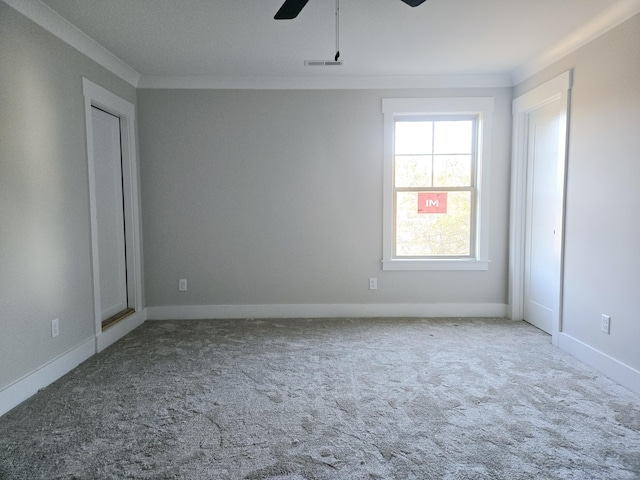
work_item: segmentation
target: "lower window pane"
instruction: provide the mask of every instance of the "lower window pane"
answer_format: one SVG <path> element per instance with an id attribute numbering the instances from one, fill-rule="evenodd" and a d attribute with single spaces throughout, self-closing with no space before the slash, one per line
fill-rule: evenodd
<path id="1" fill-rule="evenodd" d="M 471 222 L 471 191 L 456 191 L 454 192 L 396 192 L 396 222 L 395 255 L 399 257 L 438 256 L 470 256 Z"/>

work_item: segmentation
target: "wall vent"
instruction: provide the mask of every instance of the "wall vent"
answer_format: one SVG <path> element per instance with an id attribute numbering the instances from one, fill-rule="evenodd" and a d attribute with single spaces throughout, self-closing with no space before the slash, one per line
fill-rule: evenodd
<path id="1" fill-rule="evenodd" d="M 344 61 L 340 60 L 336 61 L 332 60 L 305 60 L 304 62 L 305 66 L 342 66 Z"/>

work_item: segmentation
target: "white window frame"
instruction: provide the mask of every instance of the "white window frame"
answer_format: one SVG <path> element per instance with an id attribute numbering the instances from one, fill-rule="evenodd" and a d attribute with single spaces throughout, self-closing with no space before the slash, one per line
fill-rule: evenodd
<path id="1" fill-rule="evenodd" d="M 383 219 L 383 270 L 488 270 L 489 260 L 488 256 L 489 210 L 490 206 L 489 191 L 490 144 L 492 119 L 494 104 L 494 97 L 460 97 L 442 98 L 388 98 L 382 100 L 382 111 L 384 116 Z M 471 256 L 467 258 L 403 258 L 394 256 L 394 149 L 395 120 L 400 117 L 417 115 L 434 116 L 452 116 L 471 115 L 478 116 L 478 127 L 476 169 L 476 182 L 475 241 L 471 246 Z"/>

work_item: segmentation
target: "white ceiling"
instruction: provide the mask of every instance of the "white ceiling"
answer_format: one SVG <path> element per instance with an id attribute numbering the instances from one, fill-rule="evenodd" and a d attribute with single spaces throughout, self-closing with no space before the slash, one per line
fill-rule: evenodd
<path id="1" fill-rule="evenodd" d="M 262 79 L 289 77 L 350 77 L 512 74 L 517 68 L 588 23 L 604 16 L 624 0 L 428 0 L 419 7 L 411 8 L 399 0 L 340 0 L 340 52 L 345 64 L 341 67 L 304 67 L 304 60 L 331 60 L 335 53 L 335 0 L 310 0 L 297 19 L 275 21 L 273 17 L 283 0 L 41 0 L 45 4 L 146 78 L 205 76 L 209 78 Z"/>

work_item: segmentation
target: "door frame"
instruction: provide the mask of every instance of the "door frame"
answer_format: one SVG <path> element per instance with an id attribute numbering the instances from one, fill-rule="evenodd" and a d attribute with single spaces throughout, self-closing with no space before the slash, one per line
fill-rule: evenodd
<path id="1" fill-rule="evenodd" d="M 98 242 L 95 164 L 93 145 L 93 134 L 92 107 L 97 107 L 115 116 L 120 119 L 122 163 L 125 239 L 127 279 L 128 307 L 139 313 L 143 309 L 142 284 L 141 234 L 139 210 L 139 192 L 135 126 L 135 106 L 127 101 L 83 77 L 82 77 L 85 112 L 90 216 L 91 244 L 91 256 L 95 331 L 98 352 L 107 345 L 100 342 L 99 337 L 103 332 L 101 313 Z"/>
<path id="2" fill-rule="evenodd" d="M 565 194 L 566 190 L 566 171 L 568 152 L 569 118 L 570 95 L 572 84 L 572 71 L 570 70 L 539 86 L 513 100 L 512 106 L 513 124 L 510 226 L 509 270 L 509 305 L 508 310 L 510 318 L 514 320 L 523 320 L 524 314 L 525 247 L 526 237 L 526 211 L 529 133 L 529 115 L 534 111 L 553 102 L 560 101 L 562 112 L 559 124 L 558 193 L 558 201 L 555 224 L 556 232 L 556 247 L 559 254 L 558 277 L 558 308 L 552 320 L 552 344 L 558 345 L 559 334 L 562 330 L 562 301 L 564 258 Z"/>

